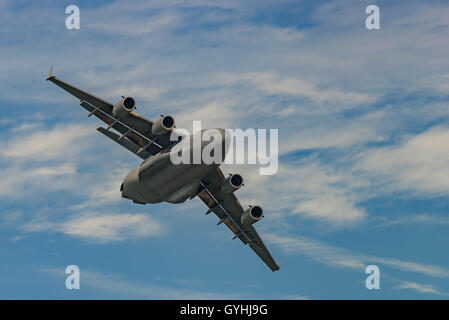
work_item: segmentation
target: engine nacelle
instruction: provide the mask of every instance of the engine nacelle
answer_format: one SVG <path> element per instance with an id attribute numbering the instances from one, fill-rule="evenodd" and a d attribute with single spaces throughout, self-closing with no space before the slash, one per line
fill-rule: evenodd
<path id="1" fill-rule="evenodd" d="M 257 206 L 252 206 L 243 213 L 241 217 L 241 223 L 245 226 L 251 225 L 252 224 L 260 220 L 263 216 L 263 211 L 261 207 Z"/>
<path id="2" fill-rule="evenodd" d="M 135 100 L 131 97 L 124 97 L 116 103 L 113 106 L 112 112 L 114 117 L 119 118 L 131 112 L 135 109 L 136 105 Z"/>
<path id="3" fill-rule="evenodd" d="M 243 178 L 238 174 L 233 174 L 224 180 L 221 186 L 221 191 L 225 193 L 231 193 L 239 189 L 243 184 Z"/>
<path id="4" fill-rule="evenodd" d="M 155 121 L 152 126 L 151 130 L 153 135 L 162 135 L 170 131 L 174 128 L 175 124 L 175 120 L 172 116 L 166 115 L 167 116 L 163 116 Z"/>

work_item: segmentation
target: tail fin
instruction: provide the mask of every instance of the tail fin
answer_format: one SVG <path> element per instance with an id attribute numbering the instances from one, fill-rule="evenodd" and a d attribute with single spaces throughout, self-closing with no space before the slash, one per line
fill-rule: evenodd
<path id="1" fill-rule="evenodd" d="M 56 77 L 53 75 L 53 64 L 50 68 L 48 76 L 46 79 L 47 80 L 49 80 Z"/>

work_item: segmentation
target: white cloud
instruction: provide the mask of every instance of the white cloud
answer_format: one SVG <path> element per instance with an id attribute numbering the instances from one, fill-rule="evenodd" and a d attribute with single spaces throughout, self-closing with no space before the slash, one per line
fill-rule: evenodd
<path id="1" fill-rule="evenodd" d="M 353 227 L 357 224 L 363 222 L 367 215 L 364 209 L 357 205 L 359 198 L 358 188 L 366 183 L 346 174 L 344 170 L 337 170 L 331 166 L 323 165 L 317 160 L 313 158 L 291 164 L 280 164 L 278 172 L 271 176 L 260 176 L 256 166 L 227 165 L 223 167 L 224 172 L 244 172 L 245 187 L 238 193 L 243 203 L 256 204 L 263 206 L 267 216 L 276 220 L 283 220 L 290 218 L 292 214 L 322 222 L 330 226 L 341 228 Z"/>
<path id="2" fill-rule="evenodd" d="M 94 179 L 89 182 L 85 181 L 82 185 L 86 186 L 78 192 L 82 193 L 86 200 L 75 205 L 71 205 L 69 208 L 76 211 L 80 210 L 84 210 L 87 208 L 96 208 L 114 204 L 120 201 L 129 201 L 122 199 L 120 191 L 120 186 L 123 180 L 130 169 L 120 165 L 119 163 L 115 163 L 115 167 L 104 173 L 102 179 Z"/>
<path id="3" fill-rule="evenodd" d="M 65 156 L 72 154 L 76 150 L 81 149 L 83 145 L 82 140 L 86 141 L 88 136 L 93 134 L 91 128 L 85 125 L 71 124 L 62 125 L 62 124 L 46 130 L 41 130 L 37 131 L 29 130 L 35 127 L 23 127 L 23 124 L 15 129 L 23 134 L 16 134 L 8 142 L 3 142 L 0 146 L 0 157 L 16 159 L 20 161 L 25 160 L 30 160 L 37 161 L 48 160 Z"/>
<path id="4" fill-rule="evenodd" d="M 442 126 L 435 126 L 422 133 L 409 137 L 397 145 L 379 148 L 362 153 L 360 160 L 356 168 L 363 171 L 367 171 L 371 176 L 376 177 L 379 183 L 389 185 L 392 190 L 410 190 L 426 195 L 448 195 L 449 185 L 449 146 L 447 142 L 449 139 L 449 129 Z"/>
<path id="5" fill-rule="evenodd" d="M 292 41 L 299 39 L 300 39 L 304 36 L 302 32 L 298 31 L 297 29 L 292 27 L 287 27 L 289 28 L 281 28 L 276 31 L 277 35 L 278 36 L 280 40 L 285 41 L 287 42 Z"/>
<path id="6" fill-rule="evenodd" d="M 79 217 L 65 222 L 61 227 L 61 232 L 71 236 L 107 242 L 108 241 L 122 241 L 129 238 L 143 238 L 153 236 L 159 236 L 164 234 L 164 227 L 160 222 L 148 215 L 140 214 L 110 214 L 112 215 L 89 216 Z"/>
<path id="7" fill-rule="evenodd" d="M 318 241 L 305 237 L 297 237 L 281 236 L 271 233 L 264 233 L 264 237 L 268 243 L 274 244 L 287 254 L 302 254 L 310 257 L 317 262 L 334 267 L 362 270 L 365 264 L 359 257 L 353 256 L 348 253 L 344 250 L 326 245 Z"/>
<path id="8" fill-rule="evenodd" d="M 366 142 L 388 141 L 392 132 L 400 127 L 406 132 L 447 114 L 445 105 L 435 108 L 410 107 L 406 101 L 382 112 L 376 119 L 366 117 L 366 106 L 381 99 L 383 95 L 419 92 L 425 85 L 444 92 L 447 77 L 441 78 L 448 66 L 448 61 L 440 57 L 448 56 L 447 5 L 403 4 L 391 8 L 390 26 L 379 33 L 369 33 L 364 28 L 359 5 L 352 1 L 326 5 L 311 15 L 321 24 L 303 30 L 252 25 L 239 17 L 249 15 L 253 4 L 215 2 L 214 6 L 232 8 L 233 23 L 210 31 L 190 27 L 187 32 L 172 32 L 172 23 L 188 26 L 191 18 L 176 11 L 177 6 L 210 6 L 210 2 L 196 1 L 187 3 L 165 1 L 129 3 L 118 1 L 99 9 L 86 9 L 84 17 L 94 16 L 98 20 L 89 26 L 97 31 L 80 34 L 79 42 L 72 37 L 60 36 L 57 25 L 65 32 L 58 15 L 50 9 L 48 14 L 36 15 L 33 11 L 4 14 L 2 35 L 8 35 L 9 29 L 25 37 L 30 29 L 48 30 L 44 38 L 27 39 L 13 47 L 5 48 L 0 54 L 1 90 L 9 94 L 4 98 L 14 102 L 55 102 L 72 100 L 42 80 L 48 64 L 57 63 L 61 77 L 95 93 L 116 96 L 130 94 L 150 103 L 147 107 L 142 102 L 143 115 L 173 112 L 183 121 L 206 119 L 213 126 L 262 126 L 280 128 L 285 135 L 281 148 L 283 153 L 306 149 L 363 147 Z M 243 200 L 263 203 L 267 213 L 282 219 L 291 219 L 290 213 L 335 225 L 351 226 L 364 221 L 367 214 L 359 201 L 380 194 L 371 190 L 370 196 L 356 188 L 372 181 L 397 189 L 447 195 L 448 187 L 446 129 L 431 131 L 406 140 L 397 146 L 375 149 L 365 154 L 358 169 L 365 170 L 366 176 L 342 167 L 341 162 L 349 157 L 351 153 L 337 154 L 326 165 L 317 161 L 293 163 L 282 168 L 276 177 L 261 177 L 248 173 L 248 191 L 243 193 Z M 111 203 L 119 199 L 120 173 L 110 178 L 101 168 L 78 188 L 67 178 L 73 174 L 80 160 L 75 158 L 73 164 L 42 165 L 30 172 L 19 166 L 8 167 L 4 174 L 3 194 L 20 194 L 21 186 L 37 181 L 49 187 L 70 187 L 77 194 L 90 193 L 91 197 L 78 209 Z M 1 155 L 9 162 L 37 159 L 41 161 L 57 160 L 82 145 L 80 139 L 96 131 L 80 127 L 68 134 L 65 125 L 27 136 L 20 136 L 1 144 Z M 121 227 L 112 224 L 111 218 L 87 220 L 82 217 L 72 217 L 79 228 L 73 236 L 89 238 L 93 230 L 102 232 L 105 239 L 128 237 L 128 229 L 136 228 L 137 222 Z M 136 11 L 148 8 L 166 10 L 156 25 L 144 22 L 141 29 L 134 27 L 144 21 L 138 20 L 126 26 L 111 25 L 110 21 L 131 21 Z M 321 261 L 343 267 L 358 268 L 364 260 L 357 257 L 335 256 L 323 248 Z M 429 272 L 429 267 L 400 261 L 380 259 L 385 263 L 398 268 Z M 196 21 L 217 22 L 217 15 L 199 14 Z M 42 229 L 68 233 L 62 222 Z M 320 244 L 306 242 L 304 250 L 321 249 Z M 118 34 L 133 36 L 134 41 L 129 44 L 127 37 L 113 37 Z M 106 177 L 104 181 L 91 182 L 92 177 Z M 446 274 L 437 268 L 431 274 Z M 27 132 L 26 127 L 18 128 L 16 132 Z M 389 193 L 392 188 L 378 188 Z M 97 37 L 106 32 L 110 37 Z M 111 167 L 119 161 L 111 161 Z"/>
<path id="9" fill-rule="evenodd" d="M 191 134 L 192 130 L 192 121 L 201 121 L 202 128 L 233 128 L 233 121 L 239 116 L 238 112 L 235 108 L 235 102 L 231 98 L 224 100 L 220 100 L 218 99 L 210 102 L 204 105 L 196 105 L 195 108 L 188 108 L 175 116 L 180 119 L 179 124 L 177 127 L 187 129 Z"/>
<path id="10" fill-rule="evenodd" d="M 165 228 L 162 223 L 149 215 L 141 214 L 134 214 L 124 213 L 122 214 L 89 214 L 77 215 L 63 222 L 55 222 L 34 220 L 30 221 L 23 226 L 23 230 L 29 232 L 39 232 L 46 231 L 63 233 L 70 236 L 87 240 L 105 243 L 107 242 L 120 241 L 158 236 L 165 234 Z"/>
<path id="11" fill-rule="evenodd" d="M 413 224 L 424 225 L 422 224 L 449 225 L 449 217 L 443 215 L 423 213 L 424 214 L 412 214 L 402 215 L 398 217 L 391 217 L 379 216 L 374 219 L 378 222 L 380 227 L 388 227 L 400 225 Z"/>
<path id="12" fill-rule="evenodd" d="M 319 88 L 309 80 L 306 80 L 300 77 L 291 77 L 281 76 L 272 72 L 254 72 L 252 73 L 244 73 L 224 74 L 218 75 L 218 79 L 227 84 L 244 83 L 253 83 L 258 88 L 269 94 L 280 94 L 306 97 L 319 104 L 329 102 L 333 103 L 334 108 L 327 112 L 334 112 L 353 107 L 354 104 L 358 104 L 371 102 L 375 99 L 371 95 L 353 92 L 347 92 L 339 89 L 331 88 Z"/>
<path id="13" fill-rule="evenodd" d="M 73 163 L 66 163 L 59 165 L 53 165 L 33 167 L 29 168 L 25 166 L 13 165 L 6 167 L 6 169 L 0 170 L 0 174 L 2 177 L 2 182 L 0 185 L 0 195 L 9 196 L 13 198 L 23 198 L 28 197 L 32 194 L 59 190 L 70 189 L 74 187 L 69 178 L 75 174 L 76 170 Z"/>
<path id="14" fill-rule="evenodd" d="M 205 5 L 203 1 L 187 4 L 178 2 L 136 3 L 131 5 L 118 1 L 97 9 L 85 8 L 85 18 L 96 16 L 96 20 L 86 20 L 86 28 L 96 28 L 96 32 L 84 33 L 82 44 L 65 37 L 52 48 L 36 43 L 36 59 L 26 59 L 27 53 L 20 46 L 8 49 L 3 55 L 8 64 L 1 65 L 2 74 L 8 74 L 8 81 L 4 81 L 5 91 L 11 93 L 11 99 L 23 101 L 23 94 L 12 95 L 18 84 L 29 78 L 29 69 L 39 70 L 42 60 L 56 60 L 61 77 L 108 99 L 121 94 L 130 94 L 143 100 L 138 110 L 144 115 L 171 112 L 177 116 L 181 125 L 195 119 L 205 120 L 205 125 L 214 127 L 259 126 L 279 128 L 282 135 L 281 153 L 288 153 L 296 150 L 361 147 L 367 142 L 387 141 L 397 121 L 391 121 L 392 116 L 400 118 L 391 108 L 385 112 L 364 110 L 366 106 L 382 98 L 382 94 L 389 91 L 391 83 L 386 75 L 393 73 L 408 76 L 409 66 L 421 58 L 411 55 L 402 41 L 392 54 L 396 65 L 384 64 L 385 59 L 372 48 L 391 49 L 391 42 L 397 38 L 398 33 L 389 33 L 383 37 L 364 40 L 369 34 L 352 29 L 358 18 L 350 4 L 326 6 L 313 13 L 315 19 L 321 21 L 323 16 L 328 16 L 327 23 L 302 29 L 269 25 L 253 25 L 245 19 L 251 12 L 251 5 L 234 2 L 227 4 L 216 2 L 206 7 L 234 9 L 226 17 L 234 22 L 221 26 L 223 20 L 207 10 L 193 16 L 178 10 L 186 6 L 193 8 Z M 350 225 L 364 221 L 367 214 L 358 202 L 367 197 L 356 188 L 360 183 L 367 184 L 371 177 L 360 177 L 348 170 L 342 168 L 337 154 L 330 164 L 314 166 L 294 163 L 276 177 L 266 178 L 268 193 L 252 184 L 251 201 L 265 201 L 269 207 L 278 212 L 294 212 L 300 216 L 327 222 L 333 225 Z M 79 141 L 84 133 L 94 134 L 94 129 L 81 128 L 64 137 L 65 127 L 54 127 L 48 135 L 43 131 L 36 131 L 32 137 L 19 137 L 6 143 L 3 156 L 10 159 L 57 158 L 57 150 L 66 150 L 83 145 Z M 94 207 L 98 204 L 112 203 L 119 199 L 118 187 L 126 169 L 114 177 L 89 184 L 77 193 L 98 194 L 98 199 L 90 198 L 78 208 Z M 29 98 L 50 100 L 61 95 L 68 102 L 71 98 L 42 80 L 41 74 L 38 88 L 29 86 Z M 117 47 L 125 48 L 128 43 L 124 37 L 107 37 L 102 39 L 94 57 L 87 47 L 100 41 L 97 36 L 104 32 L 113 35 L 117 33 L 132 34 L 134 39 L 128 50 L 123 50 L 120 55 L 112 54 Z M 189 25 L 202 21 L 214 22 L 218 25 L 213 31 L 194 27 L 180 37 L 172 27 Z M 157 9 L 157 15 L 140 29 L 132 31 L 134 25 L 143 22 L 140 18 L 133 21 L 137 13 Z M 30 23 L 36 26 L 50 23 L 46 16 L 30 17 L 24 12 L 18 19 L 31 19 Z M 343 33 L 330 34 L 322 31 L 328 24 L 339 27 L 341 23 L 351 27 Z M 280 193 L 277 209 L 264 199 L 270 199 L 272 192 Z M 71 64 L 62 63 L 61 59 L 75 49 L 80 53 L 72 57 Z M 430 35 L 420 27 L 410 25 L 410 33 Z M 133 22 L 128 25 L 110 29 L 110 21 Z M 342 114 L 349 110 L 361 113 L 348 118 Z M 332 13 L 337 8 L 340 17 L 349 17 L 343 23 Z M 399 16 L 396 22 L 410 22 L 411 17 Z M 432 7 L 425 15 L 430 16 L 438 11 Z M 14 22 L 19 33 L 22 27 L 19 22 Z M 445 50 L 446 44 L 440 43 L 438 48 Z M 42 88 L 52 93 L 42 95 Z M 435 73 L 422 70 L 427 76 Z M 421 88 L 415 84 L 410 90 Z M 444 22 L 438 12 L 438 21 Z M 396 56 L 407 57 L 398 61 Z M 322 178 L 322 171 L 329 180 Z M 447 186 L 442 182 L 440 189 Z M 104 14 L 96 15 L 102 9 Z"/>
<path id="15" fill-rule="evenodd" d="M 117 35 L 130 37 L 135 36 L 145 36 L 149 34 L 164 31 L 164 29 L 173 28 L 177 23 L 178 19 L 176 15 L 172 14 L 170 15 L 138 17 L 134 16 L 132 17 L 124 15 L 120 21 L 115 20 L 99 21 L 93 22 L 87 25 L 87 28 L 102 34 Z M 103 16 L 106 13 L 102 12 Z M 131 38 L 127 38 L 131 41 Z"/>
<path id="16" fill-rule="evenodd" d="M 339 121 L 335 123 L 327 123 L 327 125 L 322 125 L 318 122 L 316 126 L 307 126 L 304 128 L 298 128 L 296 132 L 284 136 L 282 141 L 279 142 L 280 153 L 283 154 L 295 151 L 311 149 L 344 148 L 355 146 L 360 146 L 369 142 L 381 142 L 386 140 L 386 134 L 378 131 L 377 125 L 382 118 L 374 118 L 370 115 L 359 119 L 355 122 L 347 121 Z M 284 128 L 279 129 L 284 131 Z"/>
<path id="17" fill-rule="evenodd" d="M 8 241 L 12 242 L 16 242 L 24 238 L 23 236 L 16 236 L 12 238 Z"/>
<path id="18" fill-rule="evenodd" d="M 390 267 L 405 271 L 413 272 L 435 277 L 449 278 L 449 270 L 445 267 L 436 266 L 428 264 L 418 263 L 410 261 L 406 261 L 392 258 L 387 258 L 371 256 L 367 256 L 366 259 L 382 264 L 386 265 Z"/>
<path id="19" fill-rule="evenodd" d="M 12 128 L 8 138 L 0 143 L 0 159 L 4 167 L 0 170 L 2 181 L 0 188 L 0 194 L 15 198 L 28 198 L 32 195 L 60 190 L 65 190 L 73 188 L 75 184 L 74 176 L 77 172 L 78 156 L 91 145 L 90 136 L 93 132 L 89 126 L 73 124 L 50 126 L 42 122 L 31 123 L 26 122 Z"/>
<path id="20" fill-rule="evenodd" d="M 128 86 L 118 86 L 113 88 L 110 95 L 113 96 L 119 97 L 123 95 L 128 96 L 135 98 L 138 104 L 146 102 L 150 102 L 155 100 L 162 94 L 166 92 L 166 88 L 162 87 L 163 86 L 156 87 L 149 84 L 146 85 L 142 84 L 136 84 Z"/>
<path id="21" fill-rule="evenodd" d="M 14 133 L 20 132 L 23 131 L 29 131 L 36 128 L 40 125 L 40 123 L 32 122 L 25 122 L 18 126 L 11 129 L 13 130 L 10 130 Z"/>
<path id="22" fill-rule="evenodd" d="M 414 282 L 407 281 L 403 281 L 403 282 L 395 287 L 397 289 L 408 289 L 416 291 L 420 293 L 433 294 L 443 296 L 449 296 L 449 293 L 446 293 L 441 291 L 434 287 L 435 286 L 425 284 L 421 284 Z"/>
<path id="23" fill-rule="evenodd" d="M 338 224 L 352 223 L 355 221 L 363 219 L 365 213 L 363 210 L 356 207 L 354 202 L 350 201 L 348 198 L 341 195 L 331 194 L 324 194 L 318 195 L 309 200 L 300 201 L 293 211 L 295 213 L 303 214 L 309 218 L 322 219 Z"/>
<path id="24" fill-rule="evenodd" d="M 82 285 L 112 294 L 118 294 L 121 298 L 123 296 L 135 299 L 190 299 L 197 300 L 218 299 L 223 300 L 248 298 L 249 295 L 241 292 L 237 293 L 219 293 L 211 291 L 204 291 L 187 288 L 172 287 L 155 284 L 147 284 L 140 282 L 138 283 L 127 280 L 123 276 L 115 274 L 106 274 L 90 270 L 82 270 Z M 58 276 L 62 278 L 66 276 L 63 268 L 43 268 L 42 271 Z"/>
<path id="25" fill-rule="evenodd" d="M 263 234 L 269 243 L 279 246 L 286 254 L 300 254 L 305 255 L 320 263 L 333 267 L 357 270 L 363 272 L 365 267 L 372 263 L 376 263 L 380 266 L 385 266 L 404 271 L 417 273 L 428 276 L 442 278 L 449 278 L 449 269 L 438 266 L 397 259 L 373 256 L 355 253 L 338 247 L 330 246 L 326 244 L 307 237 L 297 237 L 268 233 Z"/>

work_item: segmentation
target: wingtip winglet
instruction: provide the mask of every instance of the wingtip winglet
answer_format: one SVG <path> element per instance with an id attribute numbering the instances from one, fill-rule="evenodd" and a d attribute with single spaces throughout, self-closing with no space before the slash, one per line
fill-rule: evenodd
<path id="1" fill-rule="evenodd" d="M 53 75 L 53 64 L 50 68 L 48 76 L 46 79 L 47 80 L 49 80 L 56 77 Z"/>

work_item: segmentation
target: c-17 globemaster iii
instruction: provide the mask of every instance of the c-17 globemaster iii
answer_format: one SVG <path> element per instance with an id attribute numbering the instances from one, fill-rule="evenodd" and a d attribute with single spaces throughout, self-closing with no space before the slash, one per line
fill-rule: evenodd
<path id="1" fill-rule="evenodd" d="M 207 164 L 203 162 L 187 164 L 174 164 L 170 157 L 170 150 L 182 140 L 190 137 L 181 137 L 174 141 L 170 138 L 175 126 L 174 118 L 168 115 L 162 116 L 155 121 L 147 119 L 134 112 L 136 105 L 135 100 L 131 97 L 122 97 L 117 103 L 112 103 L 88 93 L 54 76 L 51 66 L 47 79 L 71 94 L 80 100 L 80 105 L 89 112 L 88 116 L 94 115 L 106 123 L 107 127 L 98 127 L 98 131 L 138 156 L 143 159 L 142 163 L 127 174 L 120 188 L 122 197 L 141 204 L 165 202 L 174 203 L 181 203 L 188 199 L 192 199 L 197 196 L 208 206 L 207 214 L 214 212 L 219 219 L 218 224 L 224 223 L 234 234 L 233 239 L 238 238 L 245 244 L 249 245 L 254 252 L 265 262 L 272 271 L 280 269 L 252 225 L 263 217 L 263 211 L 260 206 L 254 205 L 244 210 L 234 193 L 243 185 L 243 178 L 238 174 L 233 174 L 228 177 L 224 176 L 217 163 Z M 225 129 L 215 129 L 221 132 L 224 142 L 226 134 Z"/>

